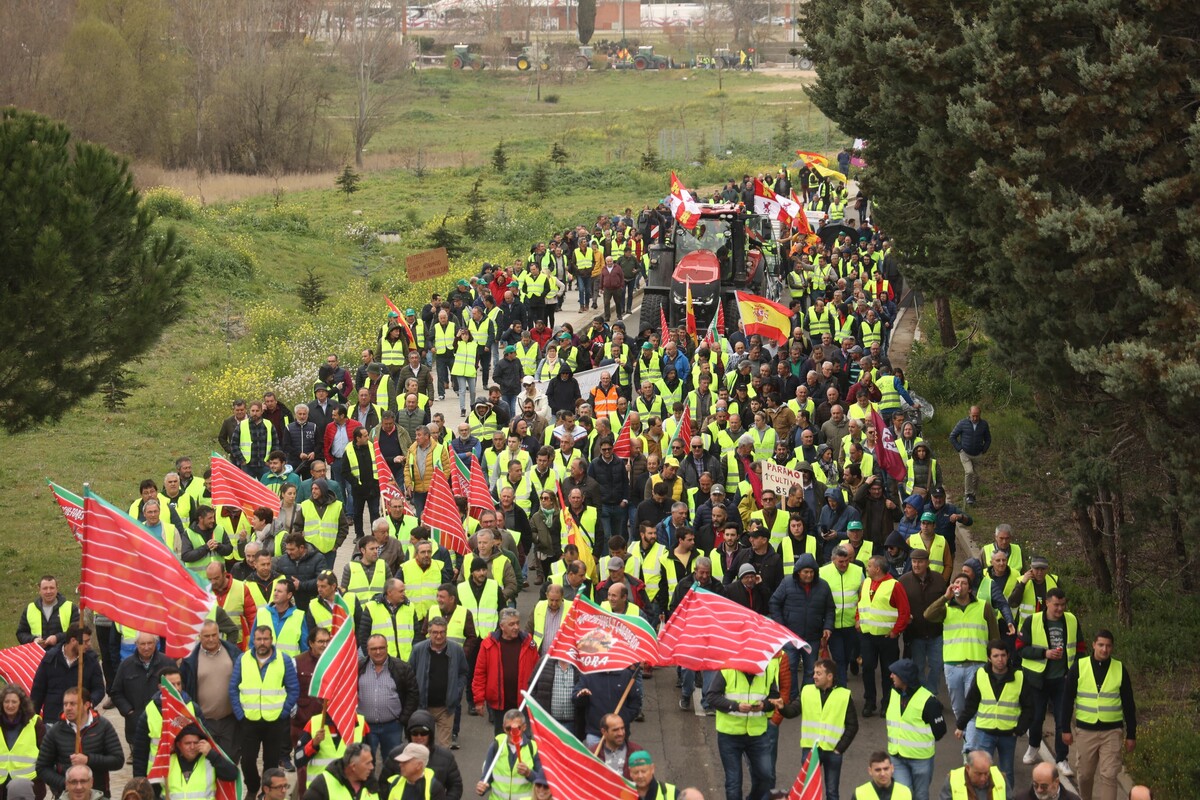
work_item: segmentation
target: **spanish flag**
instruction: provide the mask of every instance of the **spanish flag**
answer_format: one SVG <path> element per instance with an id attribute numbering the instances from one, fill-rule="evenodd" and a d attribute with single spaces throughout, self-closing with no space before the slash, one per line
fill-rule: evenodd
<path id="1" fill-rule="evenodd" d="M 697 335 L 697 323 L 694 311 L 691 287 L 691 282 L 686 282 L 686 330 L 695 343 Z"/>
<path id="2" fill-rule="evenodd" d="M 767 298 L 742 292 L 735 293 L 740 317 L 746 334 L 756 334 L 773 339 L 778 343 L 783 344 L 791 333 L 791 313 L 788 308 Z"/>
<path id="3" fill-rule="evenodd" d="M 797 150 L 796 153 L 811 168 L 814 164 L 819 164 L 826 167 L 829 163 L 829 159 L 825 156 L 821 154 L 809 151 Z"/>
<path id="4" fill-rule="evenodd" d="M 574 544 L 578 548 L 580 561 L 584 564 L 589 579 L 596 581 L 598 573 L 597 566 L 592 547 L 592 539 L 593 533 L 585 532 L 575 519 L 563 494 L 561 483 L 557 488 L 560 505 L 560 517 L 563 527 L 567 533 L 568 544 Z"/>

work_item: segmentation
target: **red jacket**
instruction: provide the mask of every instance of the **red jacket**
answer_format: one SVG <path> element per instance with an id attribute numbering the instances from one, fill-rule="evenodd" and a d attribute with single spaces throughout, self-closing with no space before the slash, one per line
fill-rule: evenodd
<path id="1" fill-rule="evenodd" d="M 500 632 L 496 630 L 482 640 L 478 653 L 472 688 L 472 694 L 476 703 L 485 702 L 491 709 L 504 710 L 502 664 L 499 640 Z M 518 691 L 528 690 L 539 656 L 531 635 L 522 630 L 518 637 L 522 643 L 519 659 L 518 676 Z M 514 698 L 515 703 L 520 698 Z"/>
<path id="2" fill-rule="evenodd" d="M 327 464 L 331 464 L 335 460 L 331 452 L 337 427 L 337 422 L 330 422 L 326 427 L 324 434 L 323 451 L 324 459 Z M 357 428 L 362 427 L 355 419 L 349 418 L 346 425 L 346 431 L 348 439 L 348 443 L 347 447 L 353 446 L 354 432 Z"/>

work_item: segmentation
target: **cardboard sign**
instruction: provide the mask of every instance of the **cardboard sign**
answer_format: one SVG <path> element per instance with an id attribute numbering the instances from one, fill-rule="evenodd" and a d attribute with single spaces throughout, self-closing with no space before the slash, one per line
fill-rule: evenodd
<path id="1" fill-rule="evenodd" d="M 761 474 L 763 489 L 773 489 L 779 497 L 785 497 L 790 491 L 792 486 L 801 483 L 801 471 L 789 469 L 772 461 L 763 461 Z"/>
<path id="2" fill-rule="evenodd" d="M 406 267 L 408 279 L 412 282 L 420 282 L 448 274 L 449 270 L 448 254 L 445 248 L 437 248 L 406 257 Z"/>

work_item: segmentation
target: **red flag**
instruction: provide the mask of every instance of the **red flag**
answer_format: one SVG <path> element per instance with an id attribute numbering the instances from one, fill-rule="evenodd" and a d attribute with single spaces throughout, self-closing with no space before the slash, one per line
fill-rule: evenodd
<path id="1" fill-rule="evenodd" d="M 166 545 L 149 535 L 144 527 L 85 488 L 82 574 L 78 590 L 81 608 L 90 608 L 131 629 L 166 638 L 165 654 L 172 658 L 182 658 L 190 654 L 203 623 L 216 602 L 206 586 L 202 588 Z"/>
<path id="2" fill-rule="evenodd" d="M 797 229 L 807 235 L 814 235 L 807 220 L 807 216 L 803 209 L 803 203 L 793 189 L 790 194 L 791 201 L 799 207 L 800 212 L 792 217 L 792 227 Z"/>
<path id="3" fill-rule="evenodd" d="M 574 600 L 547 652 L 548 657 L 569 662 L 585 673 L 618 671 L 637 663 L 655 663 L 659 660 L 658 645 L 653 628 L 641 618 L 631 618 L 606 611 L 580 594 Z"/>
<path id="4" fill-rule="evenodd" d="M 213 454 L 211 461 L 212 472 L 210 485 L 212 502 L 216 505 L 232 506 L 243 509 L 247 514 L 251 514 L 257 507 L 266 507 L 277 513 L 281 506 L 281 497 L 262 484 L 250 477 L 239 468 L 220 456 Z"/>
<path id="5" fill-rule="evenodd" d="M 818 748 L 814 747 L 809 752 L 805 759 L 802 769 L 798 775 L 788 795 L 788 800 L 824 800 L 825 794 L 823 774 L 819 759 L 813 757 Z"/>
<path id="6" fill-rule="evenodd" d="M 353 625 L 340 624 L 335 626 L 333 637 L 315 666 L 312 677 L 310 693 L 325 700 L 325 713 L 345 740 L 349 741 L 357 723 L 358 695 L 358 652 Z M 335 613 L 339 611 L 341 620 L 348 618 L 349 610 L 343 597 L 337 594 L 335 601 Z"/>
<path id="7" fill-rule="evenodd" d="M 693 436 L 690 413 L 690 406 L 685 404 L 682 417 L 681 417 L 676 437 L 684 443 L 685 448 L 690 450 L 691 444 L 690 440 Z"/>
<path id="8" fill-rule="evenodd" d="M 872 406 L 871 417 L 872 423 L 876 428 L 879 443 L 874 454 L 875 459 L 890 477 L 897 481 L 903 481 L 907 476 L 907 467 L 904 459 L 900 454 L 894 440 L 893 432 L 890 426 L 885 425 L 881 415 Z"/>
<path id="9" fill-rule="evenodd" d="M 466 554 L 469 549 L 467 539 L 455 500 L 445 475 L 439 467 L 435 466 L 421 522 L 442 534 L 438 541 L 440 545 L 460 554 Z"/>
<path id="10" fill-rule="evenodd" d="M 540 759 L 555 798 L 559 800 L 637 800 L 638 795 L 633 785 L 599 759 L 559 723 L 528 694 L 526 694 L 526 709 L 529 713 L 531 732 L 537 744 Z"/>
<path id="11" fill-rule="evenodd" d="M 190 725 L 196 726 L 216 753 L 228 757 L 208 732 L 204 726 L 188 708 L 182 698 L 164 677 L 160 681 L 162 728 L 157 750 L 153 753 L 147 776 L 152 783 L 165 783 L 169 772 L 170 758 L 175 748 L 175 740 L 182 729 Z M 241 800 L 244 790 L 240 773 L 235 781 L 216 780 L 215 800 Z"/>
<path id="12" fill-rule="evenodd" d="M 700 206 L 692 197 L 691 192 L 685 188 L 672 171 L 670 192 L 667 199 L 670 208 L 675 218 L 685 228 L 689 230 L 694 229 L 699 221 L 701 212 Z"/>
<path id="13" fill-rule="evenodd" d="M 729 668 L 755 674 L 763 672 L 771 659 L 787 644 L 808 649 L 807 643 L 785 627 L 749 609 L 723 597 L 699 588 L 692 588 L 660 631 L 659 646 L 663 665 L 676 665 L 697 671 Z"/>
<path id="14" fill-rule="evenodd" d="M 627 414 L 622 426 L 619 431 L 614 443 L 614 453 L 619 457 L 627 459 L 631 457 L 631 415 Z"/>
<path id="15" fill-rule="evenodd" d="M 719 301 L 717 306 L 716 325 L 718 334 L 723 336 L 726 331 L 724 309 L 724 302 Z"/>
<path id="16" fill-rule="evenodd" d="M 405 332 L 408 338 L 409 342 L 415 344 L 415 337 L 410 327 L 407 323 L 405 316 L 385 293 L 385 301 L 390 311 L 394 312 L 396 316 L 397 322 Z"/>
<path id="17" fill-rule="evenodd" d="M 664 307 L 660 307 L 660 346 L 665 346 L 669 336 L 669 327 Z"/>
<path id="18" fill-rule="evenodd" d="M 77 541 L 82 541 L 83 500 L 73 493 L 47 479 L 47 483 L 51 488 L 68 524 Z"/>
<path id="19" fill-rule="evenodd" d="M 33 679 L 41 662 L 46 655 L 46 650 L 34 641 L 26 644 L 0 650 L 0 675 L 9 683 L 19 685 L 24 688 L 27 694 L 31 692 Z"/>
<path id="20" fill-rule="evenodd" d="M 471 456 L 469 465 L 470 477 L 468 492 L 468 504 L 471 509 L 487 510 L 496 511 L 495 504 L 482 470 L 482 464 L 478 458 Z"/>
<path id="21" fill-rule="evenodd" d="M 393 497 L 403 497 L 403 493 L 399 489 L 395 481 L 394 475 L 389 464 L 380 449 L 378 438 L 375 442 L 376 471 L 380 490 L 380 504 L 385 509 Z"/>

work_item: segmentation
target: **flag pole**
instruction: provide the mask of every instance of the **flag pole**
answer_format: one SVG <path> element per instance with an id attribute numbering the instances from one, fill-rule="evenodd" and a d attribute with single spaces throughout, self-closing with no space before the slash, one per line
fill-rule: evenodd
<path id="1" fill-rule="evenodd" d="M 555 660 L 546 655 L 533 675 L 528 689 L 522 692 L 522 698 L 517 710 L 523 712 L 530 696 L 541 675 L 549 661 Z M 498 746 L 496 755 L 489 765 L 481 781 L 486 784 L 494 772 L 499 759 L 502 754 L 502 751 Z"/>
<path id="2" fill-rule="evenodd" d="M 635 673 L 631 676 L 623 693 L 612 713 L 618 715 L 621 709 L 637 679 L 637 673 L 641 671 L 641 665 L 639 664 Z M 603 735 L 600 741 L 597 745 L 593 754 L 598 758 L 603 746 Z"/>
<path id="3" fill-rule="evenodd" d="M 81 734 L 83 724 L 84 700 L 83 690 L 84 674 L 84 660 L 85 654 L 82 635 L 78 643 L 77 668 L 77 705 L 75 739 L 75 753 L 79 755 L 82 751 Z M 86 499 L 90 484 L 86 482 L 83 485 L 86 508 Z"/>

